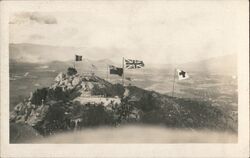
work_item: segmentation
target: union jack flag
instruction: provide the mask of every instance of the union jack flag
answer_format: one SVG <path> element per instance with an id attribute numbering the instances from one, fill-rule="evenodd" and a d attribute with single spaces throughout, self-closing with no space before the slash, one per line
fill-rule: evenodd
<path id="1" fill-rule="evenodd" d="M 129 59 L 125 59 L 125 64 L 127 69 L 135 69 L 144 67 L 144 62 L 142 61 Z"/>

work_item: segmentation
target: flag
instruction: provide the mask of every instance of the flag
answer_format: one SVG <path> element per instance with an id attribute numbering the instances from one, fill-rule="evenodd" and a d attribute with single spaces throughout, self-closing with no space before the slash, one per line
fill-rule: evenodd
<path id="1" fill-rule="evenodd" d="M 78 55 L 75 55 L 75 61 L 82 61 L 82 56 Z"/>
<path id="2" fill-rule="evenodd" d="M 142 61 L 129 59 L 125 59 L 125 64 L 127 69 L 135 69 L 144 67 L 144 62 Z"/>
<path id="3" fill-rule="evenodd" d="M 109 65 L 110 74 L 116 74 L 120 76 L 124 75 L 123 74 L 123 68 L 119 68 L 112 65 Z"/>
<path id="4" fill-rule="evenodd" d="M 184 70 L 177 69 L 178 79 L 180 80 L 184 80 L 190 77 L 189 76 L 187 73 L 188 72 L 182 71 Z"/>

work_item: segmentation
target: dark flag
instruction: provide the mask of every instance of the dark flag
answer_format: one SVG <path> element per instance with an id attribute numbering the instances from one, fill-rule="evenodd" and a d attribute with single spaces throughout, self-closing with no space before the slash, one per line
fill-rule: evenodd
<path id="1" fill-rule="evenodd" d="M 116 74 L 120 76 L 124 75 L 123 74 L 123 68 L 119 68 L 112 65 L 109 65 L 110 74 Z"/>
<path id="2" fill-rule="evenodd" d="M 134 69 L 141 68 L 145 66 L 143 61 L 129 59 L 125 59 L 125 64 L 127 69 Z"/>
<path id="3" fill-rule="evenodd" d="M 82 56 L 78 55 L 75 55 L 75 61 L 82 61 Z"/>
<path id="4" fill-rule="evenodd" d="M 177 69 L 178 77 L 179 80 L 184 80 L 190 77 L 188 76 L 190 75 L 186 74 L 188 73 L 182 70 Z"/>

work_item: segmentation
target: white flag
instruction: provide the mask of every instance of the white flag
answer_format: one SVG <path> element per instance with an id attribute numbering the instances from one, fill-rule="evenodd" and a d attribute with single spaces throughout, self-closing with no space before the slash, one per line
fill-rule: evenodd
<path id="1" fill-rule="evenodd" d="M 180 80 L 184 80 L 190 77 L 189 76 L 187 73 L 188 72 L 182 71 L 184 70 L 177 69 L 178 79 Z"/>

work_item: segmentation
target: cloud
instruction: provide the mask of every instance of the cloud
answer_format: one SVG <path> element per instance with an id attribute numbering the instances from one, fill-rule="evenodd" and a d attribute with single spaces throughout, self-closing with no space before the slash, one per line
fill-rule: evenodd
<path id="1" fill-rule="evenodd" d="M 29 22 L 33 22 L 41 24 L 57 24 L 57 19 L 55 17 L 45 13 L 29 12 L 23 12 L 21 13 L 15 14 L 14 16 L 10 18 L 10 20 L 9 24 L 21 24 Z"/>
<path id="2" fill-rule="evenodd" d="M 29 38 L 33 40 L 35 40 L 44 39 L 45 37 L 41 35 L 37 34 L 33 34 L 32 36 L 31 34 Z"/>
<path id="3" fill-rule="evenodd" d="M 32 21 L 34 21 L 38 23 L 47 24 L 57 24 L 57 19 L 55 17 L 47 15 L 43 15 L 39 13 L 34 13 L 30 15 L 29 19 Z"/>

